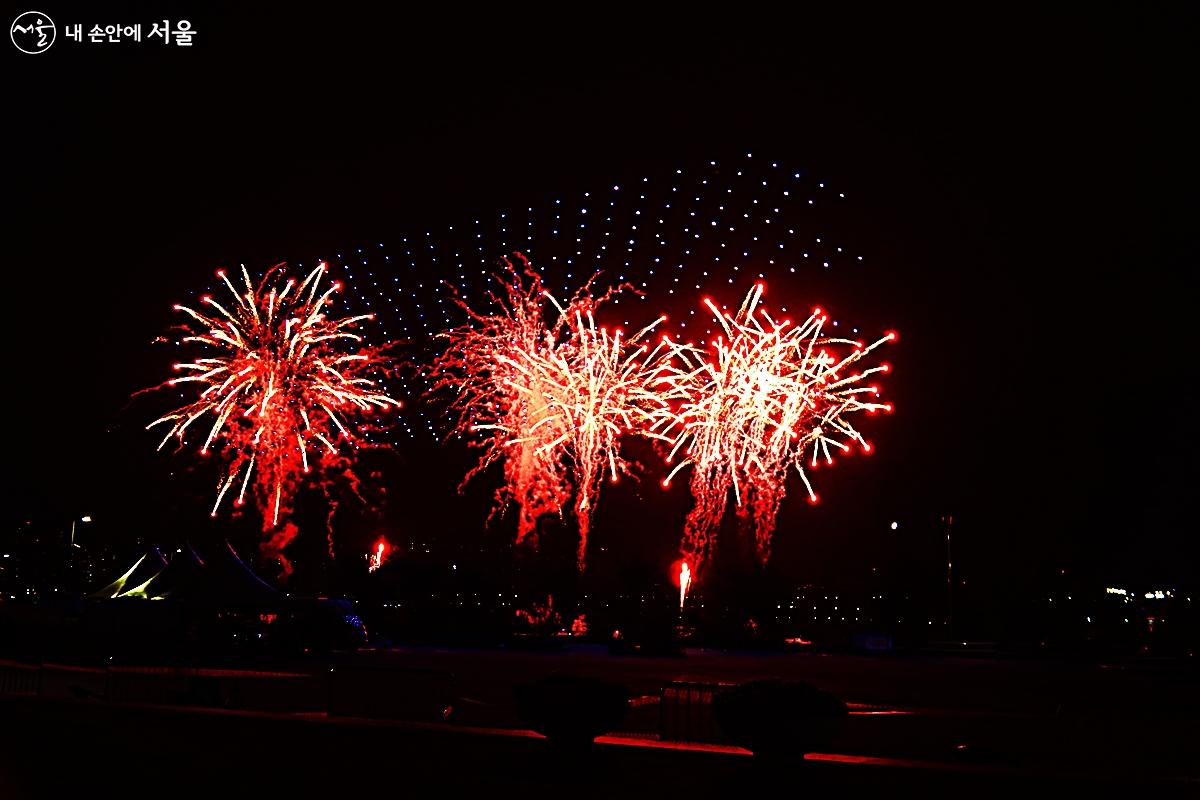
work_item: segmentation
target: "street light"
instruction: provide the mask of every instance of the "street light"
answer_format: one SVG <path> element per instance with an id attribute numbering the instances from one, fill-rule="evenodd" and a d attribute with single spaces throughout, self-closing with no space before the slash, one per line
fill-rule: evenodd
<path id="1" fill-rule="evenodd" d="M 90 523 L 93 521 L 91 515 L 85 515 L 77 519 L 72 518 L 71 535 L 70 545 L 79 548 L 79 545 L 75 543 L 76 526 L 77 522 Z"/>

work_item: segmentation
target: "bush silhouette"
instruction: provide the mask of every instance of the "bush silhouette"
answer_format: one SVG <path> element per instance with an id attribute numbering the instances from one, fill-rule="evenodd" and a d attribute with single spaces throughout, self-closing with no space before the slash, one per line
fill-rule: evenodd
<path id="1" fill-rule="evenodd" d="M 624 719 L 628 706 L 629 695 L 624 687 L 594 679 L 569 675 L 554 675 L 514 689 L 514 696 L 523 722 L 555 744 L 570 747 L 581 747 L 590 744 L 595 738 L 616 728 Z"/>
<path id="2" fill-rule="evenodd" d="M 770 757 L 797 756 L 827 748 L 847 712 L 845 704 L 833 695 L 803 683 L 778 680 L 755 680 L 723 691 L 714 696 L 713 709 L 718 725 L 734 744 L 750 750 L 757 755 Z"/>

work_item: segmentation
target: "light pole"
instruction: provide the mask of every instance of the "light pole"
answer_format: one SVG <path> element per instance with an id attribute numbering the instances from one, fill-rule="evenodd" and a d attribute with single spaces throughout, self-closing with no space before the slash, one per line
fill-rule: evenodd
<path id="1" fill-rule="evenodd" d="M 78 548 L 80 546 L 75 542 L 76 526 L 77 522 L 90 523 L 93 521 L 91 515 L 84 515 L 77 519 L 73 517 L 71 524 L 71 532 L 70 543 L 72 547 Z"/>
<path id="2" fill-rule="evenodd" d="M 947 632 L 953 634 L 953 578 L 952 561 L 951 538 L 953 522 L 953 516 L 948 514 L 942 516 L 942 521 L 945 531 L 946 555 L 947 614 L 946 619 Z"/>

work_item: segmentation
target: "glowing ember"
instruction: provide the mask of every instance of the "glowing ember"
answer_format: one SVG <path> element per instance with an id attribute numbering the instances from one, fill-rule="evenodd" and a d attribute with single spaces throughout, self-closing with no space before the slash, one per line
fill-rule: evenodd
<path id="1" fill-rule="evenodd" d="M 356 328 L 372 314 L 339 319 L 328 314 L 332 295 L 341 288 L 336 282 L 323 292 L 318 288 L 327 266 L 321 264 L 299 283 L 287 277 L 281 264 L 270 269 L 256 287 L 243 267 L 244 291 L 235 287 L 223 271 L 217 273 L 234 298 L 227 307 L 210 297 L 203 297 L 204 311 L 176 305 L 187 317 L 177 344 L 201 346 L 201 355 L 173 367 L 184 375 L 155 388 L 178 386 L 198 390 L 198 397 L 147 426 L 167 425 L 169 429 L 158 449 L 175 437 L 182 449 L 190 426 L 207 415 L 213 421 L 202 434 L 201 455 L 215 450 L 228 465 L 217 486 L 213 517 L 232 489 L 234 506 L 242 506 L 249 491 L 262 517 L 265 554 L 279 558 L 286 572 L 291 568 L 281 552 L 298 531 L 289 521 L 295 495 L 306 475 L 316 472 L 315 482 L 327 492 L 334 473 L 356 484 L 351 468 L 364 426 L 351 420 L 401 406 L 368 377 L 383 372 L 386 347 L 366 347 Z"/>
<path id="2" fill-rule="evenodd" d="M 705 350 L 687 345 L 672 345 L 676 359 L 663 397 L 683 400 L 659 407 L 648 433 L 670 444 L 669 462 L 682 452 L 684 457 L 663 482 L 664 489 L 683 468 L 692 465 L 691 488 L 695 503 L 686 520 L 683 549 L 693 564 L 703 564 L 710 552 L 732 488 L 743 525 L 753 529 L 760 558 L 768 559 L 778 510 L 785 493 L 788 467 L 796 468 L 813 504 L 818 501 L 804 466 L 815 469 L 821 459 L 831 466 L 834 452 L 849 454 L 855 446 L 868 454 L 873 447 L 850 422 L 856 412 L 892 411 L 891 404 L 878 402 L 879 388 L 867 382 L 871 375 L 890 371 L 886 364 L 858 370 L 855 365 L 882 344 L 896 337 L 890 333 L 872 344 L 822 335 L 826 314 L 818 308 L 801 324 L 774 319 L 759 305 L 765 288 L 760 282 L 749 293 L 736 314 L 723 313 L 711 299 L 703 300 L 724 331 Z"/>
<path id="3" fill-rule="evenodd" d="M 590 281 L 563 307 L 544 289 L 540 277 L 519 254 L 522 271 L 506 259 L 507 274 L 498 277 L 505 287 L 505 296 L 488 295 L 500 312 L 487 316 L 474 312 L 456 295 L 455 300 L 470 318 L 469 324 L 441 334 L 450 344 L 435 361 L 433 390 L 449 390 L 457 393 L 451 405 L 457 416 L 459 435 L 484 434 L 484 439 L 472 442 L 486 450 L 478 466 L 466 475 L 468 480 L 495 460 L 503 461 L 505 481 L 496 494 L 496 511 L 514 502 L 519 510 L 517 541 L 536 540 L 537 520 L 546 513 L 561 513 L 573 491 L 579 532 L 578 563 L 583 568 L 590 522 L 605 471 L 614 483 L 631 467 L 620 455 L 620 436 L 639 430 L 641 421 L 662 402 L 656 383 L 672 351 L 664 342 L 653 348 L 640 343 L 664 318 L 658 320 L 629 337 L 596 325 L 594 310 L 624 286 L 593 298 Z M 553 325 L 546 324 L 547 300 L 557 313 Z"/>
<path id="4" fill-rule="evenodd" d="M 680 609 L 683 609 L 686 597 L 691 584 L 692 578 L 691 571 L 687 562 L 685 561 L 681 563 L 678 577 L 679 581 L 680 597 Z"/>

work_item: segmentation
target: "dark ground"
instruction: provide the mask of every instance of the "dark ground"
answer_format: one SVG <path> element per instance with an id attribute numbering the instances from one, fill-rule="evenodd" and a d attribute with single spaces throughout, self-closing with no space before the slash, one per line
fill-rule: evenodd
<path id="1" fill-rule="evenodd" d="M 248 784 L 307 795 L 354 789 L 433 789 L 457 796 L 490 790 L 508 795 L 555 796 L 567 791 L 585 796 L 680 794 L 716 797 L 792 779 L 819 788 L 951 792 L 1045 788 L 1101 789 L 1157 786 L 1165 791 L 1199 779 L 1200 745 L 1195 733 L 1200 711 L 1194 671 L 1175 662 L 1079 663 L 985 659 L 689 651 L 685 658 L 614 657 L 595 646 L 554 653 L 420 649 L 369 651 L 292 666 L 301 686 L 283 713 L 111 704 L 60 689 L 64 681 L 103 686 L 104 673 L 58 674 L 56 689 L 43 677 L 43 698 L 6 698 L 0 734 L 0 797 L 30 797 L 141 792 L 186 781 L 185 791 L 204 794 Z M 688 746 L 655 747 L 662 708 L 654 699 L 669 681 L 736 682 L 770 676 L 807 681 L 848 701 L 852 711 L 830 748 L 835 758 L 767 768 L 743 752 L 698 752 Z M 624 685 L 637 700 L 615 737 L 585 756 L 565 756 L 523 728 L 511 696 L 513 687 L 554 672 L 593 676 Z M 448 684 L 454 709 L 448 720 L 419 712 L 396 720 L 368 720 L 326 715 L 336 692 L 367 717 L 386 707 L 418 708 Z"/>
<path id="2" fill-rule="evenodd" d="M 1009 793 L 1020 790 L 1133 791 L 1147 783 L 1138 778 L 1086 777 L 1002 770 L 797 761 L 772 767 L 740 754 L 601 745 L 582 755 L 555 753 L 543 739 L 373 724 L 156 710 L 6 701 L 3 754 L 0 758 L 0 792 L 10 799 L 79 796 L 207 796 L 265 791 L 282 796 L 344 796 L 348 792 L 374 791 L 436 793 L 441 796 L 577 797 L 722 797 L 766 790 L 903 792 L 918 791 L 935 795 Z"/>

